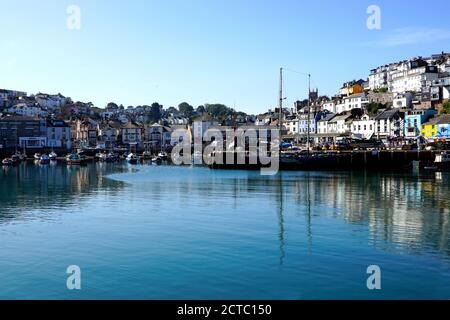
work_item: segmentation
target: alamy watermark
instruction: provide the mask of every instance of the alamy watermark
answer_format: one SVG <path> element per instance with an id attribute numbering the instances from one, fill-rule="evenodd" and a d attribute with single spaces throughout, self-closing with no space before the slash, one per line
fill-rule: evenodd
<path id="1" fill-rule="evenodd" d="M 370 290 L 381 290 L 381 268 L 376 265 L 372 265 L 367 268 L 367 274 L 371 275 L 367 278 L 367 288 Z"/>
<path id="2" fill-rule="evenodd" d="M 72 265 L 67 268 L 66 273 L 69 275 L 67 279 L 66 284 L 68 290 L 81 290 L 81 270 L 79 266 L 75 265 Z"/>
<path id="3" fill-rule="evenodd" d="M 247 126 L 236 128 L 209 128 L 203 131 L 203 123 L 194 123 L 192 136 L 189 130 L 183 129 L 175 130 L 172 134 L 172 139 L 176 144 L 172 151 L 171 156 L 172 162 L 177 165 L 189 165 L 193 162 L 198 165 L 205 164 L 211 166 L 254 166 L 260 168 L 262 175 L 274 175 L 279 171 L 280 159 L 279 155 L 280 147 L 280 133 L 279 129 L 269 129 L 256 126 Z"/>
<path id="4" fill-rule="evenodd" d="M 367 13 L 369 16 L 367 19 L 366 24 L 368 29 L 371 30 L 381 30 L 381 8 L 377 5 L 370 5 L 367 9 Z"/>
<path id="5" fill-rule="evenodd" d="M 66 12 L 68 15 L 66 23 L 68 29 L 71 30 L 80 30 L 81 28 L 81 8 L 77 5 L 71 5 L 67 7 Z"/>

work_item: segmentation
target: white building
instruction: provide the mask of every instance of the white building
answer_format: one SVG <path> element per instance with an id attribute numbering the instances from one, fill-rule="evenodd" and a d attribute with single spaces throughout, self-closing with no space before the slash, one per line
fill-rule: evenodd
<path id="1" fill-rule="evenodd" d="M 352 121 L 351 128 L 351 133 L 358 138 L 367 139 L 371 139 L 375 132 L 375 120 L 370 118 L 369 115 L 365 114 L 359 119 L 356 119 Z"/>
<path id="2" fill-rule="evenodd" d="M 365 93 L 362 93 L 353 95 L 344 98 L 344 104 L 345 104 L 344 108 L 344 112 L 346 111 L 350 111 L 354 109 L 365 109 L 365 108 L 369 103 L 369 101 Z"/>
<path id="3" fill-rule="evenodd" d="M 35 97 L 36 102 L 42 107 L 51 111 L 54 111 L 59 108 L 63 107 L 66 103 L 66 97 L 65 97 L 60 94 L 53 95 L 41 93 L 38 93 Z"/>
<path id="4" fill-rule="evenodd" d="M 331 129 L 331 127 L 329 124 L 329 122 L 337 115 L 333 113 L 329 113 L 331 114 L 327 114 L 317 121 L 317 133 L 320 134 L 326 134 L 330 133 L 328 129 L 329 129 L 329 125 Z"/>
<path id="5" fill-rule="evenodd" d="M 393 101 L 393 107 L 396 108 L 412 108 L 413 96 L 410 92 L 406 92 L 408 93 L 398 94 L 396 95 Z"/>
<path id="6" fill-rule="evenodd" d="M 62 148 L 68 150 L 72 149 L 71 136 L 71 128 L 65 121 L 61 120 L 56 120 L 47 124 L 47 147 L 54 148 Z"/>
<path id="7" fill-rule="evenodd" d="M 433 81 L 438 79 L 438 70 L 436 66 L 428 65 L 428 63 L 422 59 L 414 59 L 409 61 L 398 64 L 396 69 L 392 70 L 390 74 L 391 80 L 389 87 L 390 91 L 394 93 L 417 92 L 421 92 L 426 85 L 427 81 Z"/>
<path id="8" fill-rule="evenodd" d="M 48 114 L 48 112 L 44 110 L 43 111 L 41 107 L 34 105 L 28 105 L 25 103 L 20 103 L 6 110 L 9 112 L 9 113 L 28 117 L 46 117 Z"/>
<path id="9" fill-rule="evenodd" d="M 382 112 L 375 117 L 375 133 L 376 137 L 385 141 L 391 138 L 401 137 L 404 136 L 404 114 L 397 109 L 390 110 L 386 110 Z"/>

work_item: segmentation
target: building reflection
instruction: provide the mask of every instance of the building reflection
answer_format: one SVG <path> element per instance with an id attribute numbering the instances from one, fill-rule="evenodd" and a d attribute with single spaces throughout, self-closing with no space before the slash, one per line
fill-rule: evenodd
<path id="1" fill-rule="evenodd" d="M 46 166 L 42 166 L 30 164 L 23 164 L 17 167 L 3 168 L 0 172 L 0 223 L 15 219 L 30 211 L 37 210 L 54 210 L 63 209 L 69 205 L 82 205 L 83 198 L 89 196 L 95 192 L 102 191 L 116 193 L 124 187 L 124 183 L 104 178 L 105 176 L 118 170 L 113 167 L 100 167 L 94 164 L 84 167 L 73 167 L 62 165 Z M 29 218 L 37 218 L 31 214 Z"/>

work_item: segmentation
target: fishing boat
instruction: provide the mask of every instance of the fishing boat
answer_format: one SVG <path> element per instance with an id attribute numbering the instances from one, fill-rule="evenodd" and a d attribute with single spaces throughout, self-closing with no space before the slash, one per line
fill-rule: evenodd
<path id="1" fill-rule="evenodd" d="M 50 160 L 52 161 L 56 161 L 57 159 L 57 155 L 53 150 L 49 155 Z"/>
<path id="2" fill-rule="evenodd" d="M 45 165 L 50 163 L 50 157 L 46 154 L 44 154 L 40 157 L 39 162 L 41 165 Z"/>
<path id="3" fill-rule="evenodd" d="M 115 154 L 111 153 L 103 153 L 99 155 L 99 161 L 102 162 L 113 162 L 117 161 L 118 157 Z"/>
<path id="4" fill-rule="evenodd" d="M 131 164 L 137 164 L 139 159 L 134 153 L 130 153 L 126 158 L 126 161 Z"/>
<path id="5" fill-rule="evenodd" d="M 68 155 L 67 155 L 66 159 L 67 165 L 73 166 L 76 165 L 81 165 L 86 164 L 87 160 L 87 157 L 83 155 L 81 155 L 77 153 L 72 153 Z"/>

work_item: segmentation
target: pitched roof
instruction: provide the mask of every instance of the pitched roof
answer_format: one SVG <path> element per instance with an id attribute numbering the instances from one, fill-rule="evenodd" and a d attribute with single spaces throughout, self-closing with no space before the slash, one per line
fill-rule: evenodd
<path id="1" fill-rule="evenodd" d="M 428 121 L 423 124 L 425 125 L 433 125 L 446 124 L 450 124 L 450 115 L 448 114 L 443 114 L 445 115 L 440 115 L 429 119 Z"/>

